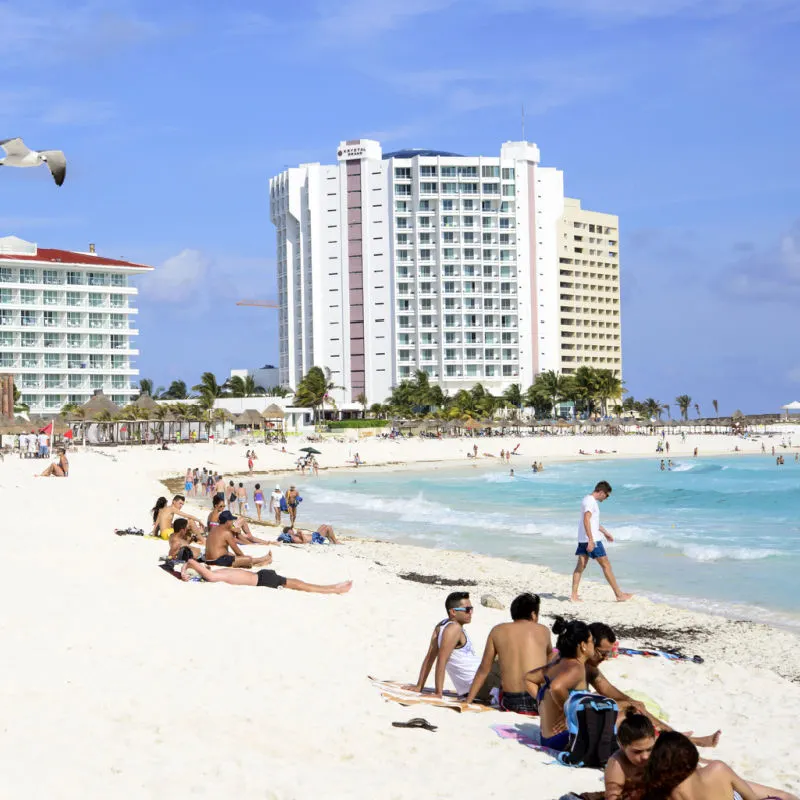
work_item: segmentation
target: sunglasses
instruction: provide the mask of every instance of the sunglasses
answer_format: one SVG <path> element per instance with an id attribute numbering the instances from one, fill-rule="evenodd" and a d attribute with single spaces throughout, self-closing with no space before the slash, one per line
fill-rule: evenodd
<path id="1" fill-rule="evenodd" d="M 467 606 L 469 607 L 456 607 L 451 610 L 458 611 L 459 611 L 467 613 L 472 613 L 475 607 L 471 606 Z"/>

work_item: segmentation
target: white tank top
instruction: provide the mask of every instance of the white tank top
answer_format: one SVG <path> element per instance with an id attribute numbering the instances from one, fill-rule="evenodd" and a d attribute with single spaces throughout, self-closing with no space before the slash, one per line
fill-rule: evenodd
<path id="1" fill-rule="evenodd" d="M 458 695 L 464 695 L 468 693 L 480 664 L 480 658 L 476 653 L 472 642 L 466 630 L 462 627 L 466 640 L 464 647 L 454 649 L 451 654 L 446 665 L 446 672 L 453 684 Z M 437 642 L 440 647 L 444 629 L 449 625 L 454 624 L 451 619 L 440 626 Z"/>

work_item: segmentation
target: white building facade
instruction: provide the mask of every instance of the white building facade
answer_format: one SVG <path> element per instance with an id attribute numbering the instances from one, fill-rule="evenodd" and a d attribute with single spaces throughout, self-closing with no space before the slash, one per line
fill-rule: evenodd
<path id="1" fill-rule="evenodd" d="M 480 382 L 496 393 L 517 382 L 526 388 L 540 371 L 562 369 L 559 239 L 565 207 L 562 171 L 541 166 L 538 147 L 528 142 L 506 142 L 497 156 L 466 157 L 438 151 L 410 150 L 383 154 L 379 142 L 356 139 L 339 144 L 337 165 L 308 164 L 284 171 L 270 182 L 271 217 L 277 232 L 278 290 L 280 309 L 280 382 L 294 388 L 311 365 L 330 368 L 336 402 L 351 403 L 363 392 L 369 403 L 384 401 L 393 386 L 421 370 L 451 394 Z"/>
<path id="2" fill-rule="evenodd" d="M 0 238 L 0 371 L 13 374 L 23 402 L 35 413 L 57 413 L 67 403 L 85 403 L 98 388 L 119 405 L 125 405 L 139 390 L 134 386 L 138 372 L 131 362 L 138 352 L 133 346 L 133 337 L 137 335 L 135 298 L 139 290 L 129 282 L 131 276 L 151 271 L 152 267 L 99 257 L 91 245 L 89 253 L 38 248 L 36 244 L 10 236 Z"/>

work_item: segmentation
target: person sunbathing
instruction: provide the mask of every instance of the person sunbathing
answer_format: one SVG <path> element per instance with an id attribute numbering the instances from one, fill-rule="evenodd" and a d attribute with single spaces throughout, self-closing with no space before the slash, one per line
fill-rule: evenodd
<path id="1" fill-rule="evenodd" d="M 230 511 L 225 510 L 219 516 L 217 524 L 208 535 L 206 542 L 206 562 L 212 565 L 225 567 L 248 568 L 270 564 L 272 560 L 271 552 L 264 557 L 256 558 L 244 555 L 238 545 L 234 525 L 236 518 Z"/>
<path id="2" fill-rule="evenodd" d="M 194 533 L 202 535 L 204 531 L 201 520 L 182 510 L 186 501 L 184 495 L 175 495 L 171 505 L 167 505 L 166 497 L 159 497 L 155 506 L 152 510 L 154 523 L 151 535 L 168 540 L 174 531 L 173 520 L 177 514 L 193 523 L 189 526 Z"/>
<path id="3" fill-rule="evenodd" d="M 616 701 L 620 711 L 619 723 L 630 708 L 647 717 L 658 731 L 672 731 L 671 727 L 651 714 L 643 704 L 623 692 L 606 679 L 600 671 L 599 666 L 607 659 L 613 656 L 616 636 L 613 630 L 607 624 L 596 622 L 589 625 L 594 644 L 594 655 L 589 658 L 586 664 L 586 671 L 587 683 L 594 688 L 597 693 Z M 687 734 L 695 745 L 703 747 L 716 747 L 722 732 L 718 730 L 714 734 L 692 738 L 688 732 Z"/>
<path id="4" fill-rule="evenodd" d="M 204 581 L 213 582 L 221 582 L 236 585 L 259 586 L 270 588 L 284 588 L 313 593 L 334 594 L 343 594 L 349 592 L 352 586 L 352 581 L 347 581 L 334 584 L 324 585 L 307 583 L 298 579 L 285 577 L 277 574 L 274 570 L 263 569 L 256 572 L 240 569 L 232 569 L 226 568 L 213 570 L 193 559 L 189 559 L 181 570 L 181 580 L 188 581 L 190 577 L 188 573 L 191 568 L 200 575 Z"/>
<path id="5" fill-rule="evenodd" d="M 199 558 L 202 552 L 200 548 L 192 545 L 205 545 L 206 541 L 205 537 L 189 530 L 188 521 L 182 518 L 177 518 L 173 524 L 173 532 L 169 538 L 169 550 L 167 560 L 178 560 L 185 561 L 191 558 Z"/>
<path id="6" fill-rule="evenodd" d="M 278 542 L 302 544 L 314 543 L 317 544 L 324 544 L 329 541 L 332 544 L 340 544 L 336 537 L 332 525 L 324 524 L 319 526 L 316 532 L 312 532 L 286 526 L 278 537 Z"/>
<path id="7" fill-rule="evenodd" d="M 471 703 L 489 676 L 496 657 L 498 661 L 501 679 L 501 689 L 499 703 L 501 709 L 531 716 L 538 715 L 538 706 L 535 698 L 527 691 L 525 677 L 533 665 L 545 663 L 551 659 L 552 651 L 550 631 L 538 622 L 540 599 L 538 595 L 523 593 L 512 601 L 510 611 L 512 622 L 502 623 L 493 627 L 488 636 L 481 664 L 476 673 L 465 702 Z"/>
<path id="8" fill-rule="evenodd" d="M 66 455 L 66 451 L 63 447 L 58 449 L 59 456 L 58 460 L 51 463 L 49 467 L 44 470 L 41 474 L 35 477 L 68 477 L 69 471 L 69 463 Z"/>
<path id="9" fill-rule="evenodd" d="M 272 540 L 263 540 L 253 535 L 246 519 L 242 517 L 234 517 L 235 521 L 233 528 L 234 533 L 239 544 L 256 544 L 268 546 L 279 545 L 280 542 Z M 213 507 L 207 518 L 207 524 L 206 528 L 208 532 L 217 526 L 220 514 L 224 512 L 226 508 L 226 502 L 224 494 L 215 494 L 212 500 Z"/>
<path id="10" fill-rule="evenodd" d="M 565 751 L 570 741 L 563 707 L 572 691 L 587 689 L 586 664 L 594 654 L 594 644 L 589 626 L 580 621 L 567 621 L 557 616 L 551 630 L 558 635 L 556 646 L 559 652 L 559 660 L 533 670 L 526 675 L 527 690 L 536 696 L 541 722 L 541 745 L 557 751 Z"/>
<path id="11" fill-rule="evenodd" d="M 738 796 L 742 800 L 798 800 L 796 795 L 742 779 L 725 762 L 701 760 L 694 744 L 685 735 L 669 730 L 658 735 L 651 721 L 645 716 L 629 709 L 618 728 L 617 737 L 620 748 L 607 763 L 604 774 L 605 800 L 645 800 L 651 796 L 673 800 L 730 800 Z"/>

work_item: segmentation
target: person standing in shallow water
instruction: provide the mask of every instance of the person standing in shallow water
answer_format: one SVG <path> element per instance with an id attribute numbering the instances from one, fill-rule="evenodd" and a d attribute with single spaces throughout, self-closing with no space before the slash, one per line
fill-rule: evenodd
<path id="1" fill-rule="evenodd" d="M 600 532 L 610 542 L 614 541 L 613 537 L 600 523 L 599 503 L 607 499 L 613 490 L 607 481 L 599 481 L 592 493 L 584 497 L 581 506 L 581 514 L 578 526 L 578 546 L 575 552 L 577 560 L 572 579 L 571 601 L 580 601 L 578 593 L 581 578 L 590 558 L 599 564 L 607 581 L 615 594 L 617 601 L 625 601 L 632 598 L 632 594 L 622 592 L 617 582 L 602 541 L 598 541 Z"/>

